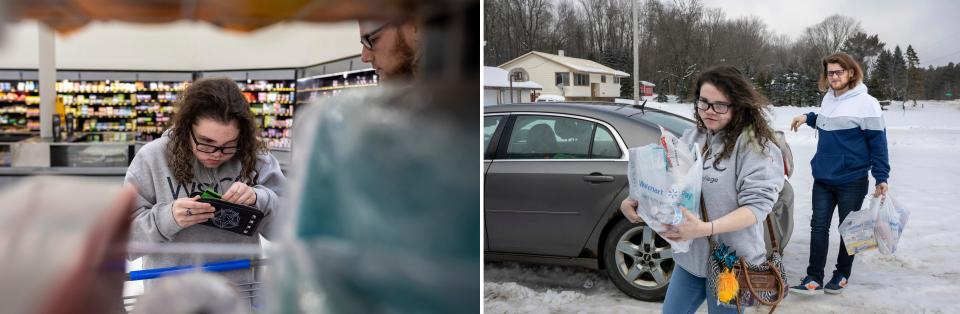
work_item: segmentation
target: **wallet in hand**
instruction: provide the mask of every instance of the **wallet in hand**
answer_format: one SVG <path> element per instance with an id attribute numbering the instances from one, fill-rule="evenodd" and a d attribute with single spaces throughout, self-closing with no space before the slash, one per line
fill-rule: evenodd
<path id="1" fill-rule="evenodd" d="M 211 204 L 215 208 L 214 217 L 200 224 L 248 236 L 252 236 L 256 234 L 260 223 L 264 216 L 262 212 L 252 207 L 228 202 L 219 199 L 219 195 L 206 193 L 211 191 L 206 191 L 198 201 Z"/>

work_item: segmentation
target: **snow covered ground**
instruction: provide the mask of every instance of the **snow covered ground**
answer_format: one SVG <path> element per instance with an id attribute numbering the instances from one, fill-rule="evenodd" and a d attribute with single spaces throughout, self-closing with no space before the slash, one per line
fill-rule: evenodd
<path id="1" fill-rule="evenodd" d="M 840 295 L 825 295 L 813 297 L 789 295 L 777 309 L 778 313 L 960 313 L 960 186 L 957 182 L 960 178 L 960 102 L 923 101 L 925 109 L 908 107 L 905 112 L 898 101 L 883 113 L 887 124 L 891 169 L 890 194 L 912 212 L 896 253 L 892 255 L 881 255 L 875 250 L 857 255 L 848 288 Z M 600 272 L 582 268 L 530 265 L 511 263 L 486 263 L 484 269 L 484 313 L 659 313 L 661 304 L 638 301 L 623 294 Z M 819 108 L 775 107 L 773 111 L 774 128 L 785 131 L 795 157 L 795 173 L 791 181 L 796 193 L 794 233 L 787 247 L 784 263 L 792 286 L 805 274 L 809 252 L 812 180 L 809 162 L 816 149 L 815 131 L 805 125 L 796 133 L 788 131 L 791 118 Z M 829 256 L 825 273 L 832 274 L 839 243 L 836 213 L 831 231 Z M 691 117 L 693 112 L 691 104 L 657 103 L 651 100 L 646 105 Z M 707 312 L 704 304 L 699 312 Z"/>

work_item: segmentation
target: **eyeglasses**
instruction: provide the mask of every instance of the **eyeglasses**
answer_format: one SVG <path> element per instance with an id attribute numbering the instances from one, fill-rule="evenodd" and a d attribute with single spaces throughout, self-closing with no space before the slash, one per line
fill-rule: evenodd
<path id="1" fill-rule="evenodd" d="M 196 149 L 201 152 L 208 153 L 214 153 L 220 151 L 225 155 L 230 155 L 236 153 L 238 146 L 226 147 L 217 146 L 206 144 L 200 143 L 195 136 L 195 134 L 191 131 L 191 136 L 193 140 L 196 145 Z"/>
<path id="2" fill-rule="evenodd" d="M 830 71 L 826 71 L 827 77 L 837 76 L 838 77 L 842 76 L 845 72 L 847 70 L 843 69 L 842 70 Z"/>
<path id="3" fill-rule="evenodd" d="M 700 110 L 706 111 L 711 108 L 718 114 L 722 114 L 727 113 L 732 105 L 727 103 L 711 103 L 706 100 L 702 98 L 697 101 L 697 108 Z"/>
<path id="4" fill-rule="evenodd" d="M 373 46 L 378 38 L 375 38 L 378 34 L 387 28 L 387 27 L 392 25 L 392 23 L 387 23 L 376 29 L 372 31 L 367 34 L 361 36 L 361 44 L 367 49 L 373 51 Z"/>

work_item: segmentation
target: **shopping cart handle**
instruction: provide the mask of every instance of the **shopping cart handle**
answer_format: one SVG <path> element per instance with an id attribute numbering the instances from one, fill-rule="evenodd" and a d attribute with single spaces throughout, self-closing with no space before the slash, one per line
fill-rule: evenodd
<path id="1" fill-rule="evenodd" d="M 148 269 L 136 271 L 132 271 L 127 274 L 127 281 L 134 281 L 158 278 L 164 276 L 176 274 L 189 271 L 196 268 L 196 265 L 186 265 L 184 266 L 177 266 L 164 268 Z M 204 271 L 215 272 L 223 272 L 241 269 L 246 269 L 264 264 L 264 260 L 258 259 L 253 260 L 249 259 L 239 260 L 219 262 L 203 264 L 202 267 Z"/>

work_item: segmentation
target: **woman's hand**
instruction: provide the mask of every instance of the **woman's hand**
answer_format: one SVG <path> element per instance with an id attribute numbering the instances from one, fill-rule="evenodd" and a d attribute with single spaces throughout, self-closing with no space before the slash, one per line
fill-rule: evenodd
<path id="1" fill-rule="evenodd" d="M 213 217 L 214 208 L 211 204 L 199 202 L 200 196 L 198 196 L 191 198 L 178 198 L 173 204 L 172 209 L 172 213 L 177 224 L 182 228 L 186 228 L 195 224 L 201 223 L 206 221 Z"/>
<path id="2" fill-rule="evenodd" d="M 221 199 L 225 201 L 237 204 L 253 206 L 256 203 L 257 197 L 255 192 L 253 188 L 249 186 L 242 182 L 234 182 L 230 188 L 223 194 Z"/>
<path id="3" fill-rule="evenodd" d="M 795 132 L 797 132 L 800 125 L 805 124 L 807 119 L 806 115 L 799 115 L 794 118 L 793 119 L 791 123 L 791 130 Z"/>
<path id="4" fill-rule="evenodd" d="M 679 241 L 690 240 L 710 235 L 711 231 L 711 223 L 704 222 L 690 212 L 686 208 L 682 207 L 681 208 L 684 218 L 682 223 L 675 225 L 665 225 L 668 227 L 667 231 L 661 233 L 660 235 L 670 240 Z"/>
<path id="5" fill-rule="evenodd" d="M 638 205 L 638 201 L 628 198 L 627 198 L 621 202 L 620 209 L 622 213 L 626 218 L 626 219 L 632 223 L 640 223 L 642 220 L 636 212 Z"/>

